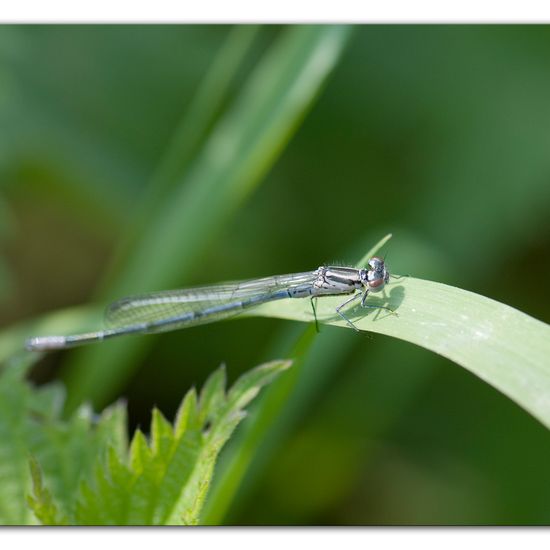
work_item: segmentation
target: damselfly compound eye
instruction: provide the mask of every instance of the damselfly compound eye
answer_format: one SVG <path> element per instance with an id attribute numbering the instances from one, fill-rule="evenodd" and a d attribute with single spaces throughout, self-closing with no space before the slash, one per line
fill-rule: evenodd
<path id="1" fill-rule="evenodd" d="M 375 271 L 380 271 L 384 270 L 384 261 L 382 258 L 378 257 L 373 257 L 369 260 L 368 264 L 371 269 Z"/>
<path id="2" fill-rule="evenodd" d="M 384 260 L 379 257 L 373 257 L 369 260 L 368 264 L 371 269 L 367 271 L 367 287 L 373 292 L 378 292 L 382 290 L 384 286 L 389 280 L 390 274 L 386 269 Z"/>
<path id="3" fill-rule="evenodd" d="M 368 288 L 375 292 L 381 291 L 384 286 L 385 282 L 385 278 L 378 273 L 373 271 L 369 271 L 368 276 Z"/>

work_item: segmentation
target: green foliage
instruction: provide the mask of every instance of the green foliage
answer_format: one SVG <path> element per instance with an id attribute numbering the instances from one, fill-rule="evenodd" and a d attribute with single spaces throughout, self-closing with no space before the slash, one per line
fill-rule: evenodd
<path id="1" fill-rule="evenodd" d="M 197 524 L 219 452 L 246 413 L 244 409 L 262 388 L 291 364 L 279 361 L 262 365 L 240 377 L 229 391 L 225 391 L 226 381 L 225 368 L 220 368 L 209 377 L 198 397 L 194 389 L 190 390 L 181 403 L 173 427 L 156 408 L 153 413 L 149 439 L 138 429 L 127 447 L 125 406 L 115 404 L 95 419 L 88 407 L 82 406 L 66 421 L 60 417 L 64 396 L 59 385 L 35 389 L 23 379 L 28 364 L 18 363 L 4 369 L 0 379 L 0 524 L 25 524 L 37 522 L 49 525 L 138 525 Z"/>
<path id="2" fill-rule="evenodd" d="M 55 502 L 50 491 L 44 486 L 43 477 L 39 464 L 32 455 L 29 460 L 30 469 L 34 493 L 34 495 L 27 495 L 27 502 L 29 506 L 34 512 L 37 518 L 42 525 L 67 525 L 68 523 L 66 518 L 60 514 L 58 507 Z"/>

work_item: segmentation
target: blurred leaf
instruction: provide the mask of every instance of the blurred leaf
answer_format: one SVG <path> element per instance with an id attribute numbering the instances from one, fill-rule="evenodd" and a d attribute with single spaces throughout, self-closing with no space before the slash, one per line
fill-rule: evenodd
<path id="1" fill-rule="evenodd" d="M 14 282 L 14 278 L 6 262 L 0 257 L 0 303 L 14 292 L 15 285 Z"/>
<path id="2" fill-rule="evenodd" d="M 166 25 L 132 26 L 117 25 L 71 26 L 13 26 L 3 28 L 0 43 L 0 73 L 4 68 L 9 77 L 9 85 L 3 86 L 0 103 L 0 117 L 6 146 L 0 154 L 0 169 L 7 167 L 8 173 L 4 180 L 32 193 L 29 197 L 40 200 L 43 195 L 80 214 L 79 220 L 94 221 L 96 232 L 108 235 L 119 234 L 134 210 L 136 192 L 142 189 L 175 125 L 174 116 L 188 100 L 194 84 L 230 27 Z"/>
<path id="3" fill-rule="evenodd" d="M 27 506 L 26 496 L 30 489 L 31 473 L 34 480 L 34 496 L 29 499 L 40 518 L 48 522 L 74 522 L 74 517 L 67 513 L 68 505 L 75 497 L 80 477 L 90 470 L 99 450 L 108 445 L 120 450 L 126 447 L 126 416 L 123 408 L 118 405 L 110 408 L 103 413 L 97 425 L 89 407 L 82 407 L 66 422 L 60 419 L 64 397 L 63 388 L 55 384 L 36 389 L 23 379 L 30 365 L 28 361 L 14 360 L 0 372 L 0 524 L 16 525 L 34 523 L 36 520 Z M 32 455 L 30 471 L 28 461 Z"/>
<path id="4" fill-rule="evenodd" d="M 8 204 L 3 195 L 0 195 L 0 237 L 3 241 L 8 235 L 8 237 L 13 235 L 14 228 L 15 222 L 14 216 L 10 209 Z"/>
<path id="5" fill-rule="evenodd" d="M 14 224 L 13 215 L 2 195 L 0 195 L 0 244 L 5 244 L 3 243 L 12 237 Z M 14 279 L 9 266 L 2 256 L 0 254 L 0 302 L 11 293 L 14 291 Z"/>
<path id="6" fill-rule="evenodd" d="M 176 189 L 143 235 L 131 257 L 107 294 L 109 298 L 133 292 L 169 287 L 178 284 L 183 276 L 195 268 L 198 256 L 219 232 L 229 217 L 252 191 L 275 160 L 315 97 L 336 63 L 349 35 L 349 28 L 336 26 L 296 26 L 285 31 L 254 70 L 234 104 L 216 125 L 196 161 L 186 174 L 181 186 Z M 86 397 L 91 397 L 96 404 L 106 403 L 137 366 L 137 357 L 153 342 L 149 339 L 111 342 L 105 346 L 81 351 L 65 370 L 70 391 L 67 406 L 70 411 Z"/>

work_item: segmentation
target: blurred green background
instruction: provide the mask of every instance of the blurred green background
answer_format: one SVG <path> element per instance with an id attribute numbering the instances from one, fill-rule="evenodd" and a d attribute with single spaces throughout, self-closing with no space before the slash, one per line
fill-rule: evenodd
<path id="1" fill-rule="evenodd" d="M 325 262 L 352 264 L 387 231 L 395 235 L 387 248 L 391 270 L 455 285 L 500 300 L 548 323 L 550 315 L 547 287 L 550 271 L 550 26 L 358 26 L 353 28 L 188 26 L 1 26 L 0 41 L 0 325 L 6 328 L 51 311 L 88 303 L 102 304 L 122 294 L 313 269 Z M 410 344 L 380 336 L 365 338 L 338 328 L 323 326 L 299 357 L 305 365 L 268 415 L 266 430 L 243 451 L 238 438 L 246 436 L 246 423 L 222 455 L 218 484 L 206 509 L 208 522 L 233 524 L 550 524 L 550 433 L 523 410 L 462 368 Z M 305 326 L 277 320 L 249 318 L 166 334 L 49 355 L 39 362 L 33 375 L 39 383 L 61 376 L 67 382 L 73 406 L 88 397 L 100 407 L 121 396 L 128 400 L 132 427 L 147 424 L 154 403 L 170 418 L 187 388 L 202 384 L 211 371 L 225 361 L 230 379 L 264 360 L 290 355 Z M 245 143 L 253 147 L 266 136 L 262 151 L 247 173 L 238 162 L 226 173 L 224 156 L 238 155 Z M 245 472 L 230 491 L 223 479 L 234 463 Z M 287 108 L 300 107 L 288 117 L 276 103 L 287 94 Z M 226 177 L 236 185 L 222 192 Z M 179 215 L 176 205 L 191 205 Z M 160 256 L 148 261 L 148 249 Z M 279 138 L 263 132 L 268 125 Z"/>

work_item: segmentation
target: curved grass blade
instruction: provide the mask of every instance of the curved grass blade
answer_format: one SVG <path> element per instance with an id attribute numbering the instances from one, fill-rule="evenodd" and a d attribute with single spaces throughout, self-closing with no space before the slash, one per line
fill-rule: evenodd
<path id="1" fill-rule="evenodd" d="M 395 337 L 423 347 L 447 358 L 469 370 L 513 400 L 546 426 L 550 428 L 550 326 L 504 304 L 470 292 L 443 284 L 409 277 L 393 282 L 388 288 L 387 295 L 379 298 L 369 298 L 369 303 L 388 306 L 397 311 L 398 316 L 357 307 L 345 312 L 359 329 Z M 311 322 L 311 311 L 298 301 L 287 303 L 273 303 L 260 306 L 254 314 Z M 342 302 L 340 297 L 319 300 L 317 311 L 319 321 L 338 326 L 346 325 L 333 311 Z"/>
<path id="2" fill-rule="evenodd" d="M 441 284 L 405 278 L 388 287 L 390 295 L 385 304 L 398 308 L 399 318 L 391 315 L 362 317 L 366 311 L 356 308 L 353 320 L 362 329 L 398 337 L 447 357 L 468 369 L 512 399 L 546 426 L 550 428 L 550 410 L 548 396 L 550 392 L 550 327 L 510 307 L 481 296 Z M 259 402 L 253 416 L 222 457 L 217 480 L 205 510 L 204 523 L 212 525 L 229 520 L 237 493 L 241 502 L 255 479 L 259 476 L 273 451 L 283 440 L 297 414 L 296 410 L 312 400 L 312 384 L 322 384 L 320 378 L 326 379 L 333 370 L 330 363 L 341 364 L 335 357 L 341 357 L 347 350 L 346 339 L 331 331 L 307 347 L 302 346 L 298 354 L 286 354 L 296 358 L 292 377 L 273 386 Z M 291 303 L 269 304 L 261 307 L 265 315 L 312 322 L 311 310 L 301 309 L 299 301 Z M 325 322 L 350 328 L 334 318 L 334 308 L 341 303 L 341 298 L 318 300 L 327 317 Z M 376 253 L 392 235 L 388 235 L 367 253 L 358 265 Z M 419 380 L 414 376 L 406 382 L 416 387 L 427 374 L 421 371 Z M 297 311 L 273 311 L 288 305 Z M 396 381 L 396 387 L 402 390 L 403 381 Z M 409 389 L 400 398 L 407 400 Z M 267 433 L 266 424 L 272 426 Z"/>

